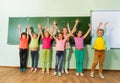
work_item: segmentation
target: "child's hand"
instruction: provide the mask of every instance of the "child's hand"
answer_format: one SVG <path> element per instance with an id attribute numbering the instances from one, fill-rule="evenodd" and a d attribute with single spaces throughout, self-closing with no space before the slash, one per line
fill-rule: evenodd
<path id="1" fill-rule="evenodd" d="M 89 28 L 93 29 L 92 28 L 92 27 L 90 23 L 88 23 Z"/>
<path id="2" fill-rule="evenodd" d="M 30 29 L 30 25 L 27 25 L 26 28 L 29 29 Z"/>
<path id="3" fill-rule="evenodd" d="M 18 28 L 21 29 L 21 25 L 19 24 L 18 23 Z"/>
<path id="4" fill-rule="evenodd" d="M 57 22 L 55 21 L 53 21 L 53 25 L 57 25 Z"/>
<path id="5" fill-rule="evenodd" d="M 79 23 L 79 19 L 76 19 L 75 22 L 75 24 L 78 24 Z"/>
<path id="6" fill-rule="evenodd" d="M 46 31 L 50 32 L 50 27 L 49 29 L 47 26 Z"/>
<path id="7" fill-rule="evenodd" d="M 39 24 L 38 23 L 38 28 L 41 29 L 41 25 Z"/>
<path id="8" fill-rule="evenodd" d="M 99 26 L 100 26 L 104 23 L 101 22 L 99 22 Z"/>
<path id="9" fill-rule="evenodd" d="M 67 26 L 69 29 L 70 25 L 69 27 L 69 22 L 67 22 Z"/>
<path id="10" fill-rule="evenodd" d="M 107 22 L 103 25 L 105 26 L 109 23 Z"/>

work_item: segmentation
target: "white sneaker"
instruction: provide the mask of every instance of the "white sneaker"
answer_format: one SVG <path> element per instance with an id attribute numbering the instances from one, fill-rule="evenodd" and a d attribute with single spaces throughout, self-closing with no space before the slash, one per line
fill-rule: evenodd
<path id="1" fill-rule="evenodd" d="M 64 70 L 60 71 L 63 73 L 64 73 Z"/>
<path id="2" fill-rule="evenodd" d="M 57 72 L 54 72 L 54 76 L 58 75 L 57 74 Z"/>
<path id="3" fill-rule="evenodd" d="M 80 73 L 80 76 L 84 76 L 84 74 L 82 73 Z"/>
<path id="4" fill-rule="evenodd" d="M 79 73 L 76 73 L 76 76 L 79 76 Z"/>
<path id="5" fill-rule="evenodd" d="M 67 70 L 65 70 L 65 73 L 68 74 L 70 72 Z"/>
<path id="6" fill-rule="evenodd" d="M 105 78 L 102 73 L 99 73 L 100 78 Z"/>
<path id="7" fill-rule="evenodd" d="M 94 75 L 94 72 L 91 72 L 90 74 L 90 78 L 91 76 L 93 79 Z"/>

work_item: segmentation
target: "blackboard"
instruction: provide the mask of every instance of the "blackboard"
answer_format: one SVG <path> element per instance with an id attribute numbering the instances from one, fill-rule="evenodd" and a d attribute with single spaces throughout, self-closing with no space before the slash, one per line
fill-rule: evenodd
<path id="1" fill-rule="evenodd" d="M 66 27 L 67 22 L 69 22 L 71 30 L 73 28 L 75 20 L 78 19 L 80 20 L 80 22 L 77 27 L 77 30 L 82 30 L 84 35 L 84 32 L 85 34 L 88 29 L 88 23 L 90 23 L 90 17 L 9 17 L 9 23 L 8 32 L 8 36 L 7 43 L 10 45 L 17 45 L 19 44 L 19 40 L 18 31 L 17 25 L 20 24 L 22 25 L 22 29 L 21 32 L 25 31 L 26 29 L 26 24 L 28 24 L 33 28 L 34 32 L 38 33 L 38 31 L 37 24 L 39 23 L 44 27 L 48 26 L 48 27 L 52 28 L 53 21 L 55 20 L 57 23 L 60 30 L 64 27 Z M 89 34 L 88 36 L 85 40 L 85 44 L 90 44 L 90 41 L 91 39 Z M 74 42 L 75 41 L 71 40 L 71 44 L 74 44 Z"/>

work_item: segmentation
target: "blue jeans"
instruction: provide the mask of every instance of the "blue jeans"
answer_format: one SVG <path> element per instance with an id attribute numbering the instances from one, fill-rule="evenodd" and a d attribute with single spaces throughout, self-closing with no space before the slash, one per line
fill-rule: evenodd
<path id="1" fill-rule="evenodd" d="M 57 51 L 56 54 L 56 63 L 55 68 L 55 72 L 61 72 L 62 70 L 62 64 L 64 55 L 64 51 Z"/>
<path id="2" fill-rule="evenodd" d="M 38 64 L 38 51 L 31 51 L 32 64 L 32 66 L 33 68 L 37 68 Z"/>

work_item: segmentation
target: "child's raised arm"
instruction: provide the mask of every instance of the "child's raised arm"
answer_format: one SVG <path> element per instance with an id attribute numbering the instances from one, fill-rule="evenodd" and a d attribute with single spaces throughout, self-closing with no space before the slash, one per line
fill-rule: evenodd
<path id="1" fill-rule="evenodd" d="M 92 28 L 90 24 L 88 24 L 89 28 L 85 35 L 83 36 L 84 38 L 85 39 L 88 35 L 90 32 Z"/>
<path id="2" fill-rule="evenodd" d="M 104 25 L 104 29 L 106 29 L 106 28 L 108 24 L 108 23 L 107 21 Z"/>
<path id="3" fill-rule="evenodd" d="M 79 24 L 79 19 L 76 19 L 75 22 L 74 26 L 72 30 L 75 30 L 77 26 L 78 22 Z"/>
<path id="4" fill-rule="evenodd" d="M 56 30 L 59 34 L 60 32 L 60 31 L 57 25 L 57 22 L 55 21 L 53 21 L 52 32 L 53 33 L 56 28 Z"/>
<path id="5" fill-rule="evenodd" d="M 19 37 L 21 37 L 21 26 L 22 25 L 18 24 L 18 29 Z"/>
<path id="6" fill-rule="evenodd" d="M 41 31 L 42 29 L 40 24 L 38 24 L 39 33 L 38 34 L 38 38 L 37 39 L 41 38 L 40 37 L 40 34 L 42 34 L 41 32 L 43 31 Z M 42 36 L 43 36 L 44 35 L 42 35 Z"/>
<path id="7" fill-rule="evenodd" d="M 103 23 L 101 22 L 99 22 L 97 29 L 97 30 L 100 29 L 100 28 Z"/>
<path id="8" fill-rule="evenodd" d="M 26 27 L 27 31 L 27 38 L 29 38 L 29 29 L 27 29 L 31 27 L 27 25 Z"/>
<path id="9" fill-rule="evenodd" d="M 29 33 L 31 38 L 32 38 L 32 32 L 30 31 L 32 31 L 29 24 L 28 26 L 27 24 L 27 28 L 28 32 Z"/>
<path id="10" fill-rule="evenodd" d="M 47 28 L 48 33 L 56 40 L 57 38 L 51 33 L 49 28 Z"/>
<path id="11" fill-rule="evenodd" d="M 67 28 L 69 33 L 71 33 L 69 22 L 67 22 Z"/>

